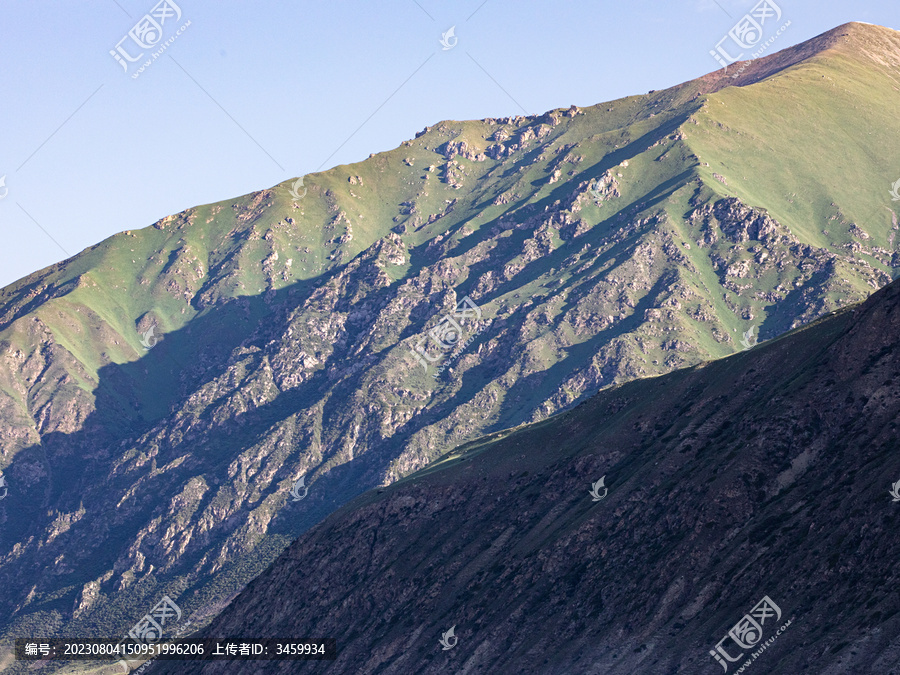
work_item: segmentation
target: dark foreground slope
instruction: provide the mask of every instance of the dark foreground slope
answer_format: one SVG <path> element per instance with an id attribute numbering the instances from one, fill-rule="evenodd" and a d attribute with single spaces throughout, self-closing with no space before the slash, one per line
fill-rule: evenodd
<path id="1" fill-rule="evenodd" d="M 391 673 L 553 673 L 656 674 L 724 672 L 709 652 L 766 595 L 782 613 L 763 622 L 760 646 L 791 619 L 791 625 L 753 662 L 753 672 L 763 674 L 900 673 L 900 622 L 897 585 L 900 503 L 893 503 L 888 488 L 900 478 L 900 443 L 896 426 L 900 412 L 900 285 L 893 283 L 862 304 L 749 351 L 716 362 L 607 390 L 571 411 L 532 426 L 467 445 L 407 479 L 360 497 L 297 540 L 216 619 L 206 633 L 218 636 L 336 637 L 338 661 L 279 665 L 273 663 L 153 664 L 150 673 Z M 590 485 L 604 475 L 609 495 L 595 503 L 589 494 Z M 453 625 L 459 642 L 443 651 L 438 639 Z M 722 648 L 734 658 L 742 651 L 726 640 Z"/>

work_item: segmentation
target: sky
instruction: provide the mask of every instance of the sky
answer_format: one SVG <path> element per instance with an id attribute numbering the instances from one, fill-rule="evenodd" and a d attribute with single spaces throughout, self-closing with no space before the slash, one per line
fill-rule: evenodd
<path id="1" fill-rule="evenodd" d="M 440 121 L 533 114 L 571 105 L 587 106 L 678 84 L 722 67 L 710 53 L 720 46 L 729 57 L 740 53 L 727 36 L 746 14 L 760 14 L 756 0 L 583 1 L 493 0 L 339 0 L 330 2 L 201 0 L 3 0 L 0 25 L 0 287 L 68 257 L 120 231 L 138 229 L 190 207 L 229 199 L 398 146 L 423 128 Z M 782 15 L 761 25 L 764 41 L 790 20 L 769 53 L 811 38 L 850 20 L 900 28 L 896 0 L 761 0 L 775 5 Z"/>

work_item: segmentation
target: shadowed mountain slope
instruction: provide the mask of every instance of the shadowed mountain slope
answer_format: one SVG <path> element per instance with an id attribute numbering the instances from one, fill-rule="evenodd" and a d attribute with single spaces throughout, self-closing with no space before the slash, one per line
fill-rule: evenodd
<path id="1" fill-rule="evenodd" d="M 141 230 L 128 231 L 0 290 L 0 464 L 9 492 L 0 509 L 0 636 L 122 634 L 166 593 L 177 600 L 187 616 L 209 617 L 301 534 L 368 488 L 391 484 L 460 444 L 568 409 L 604 388 L 733 354 L 745 342 L 771 339 L 888 285 L 900 267 L 897 215 L 888 189 L 900 175 L 900 34 L 887 28 L 850 23 L 813 40 L 751 63 L 735 81 L 719 72 L 669 89 L 584 108 L 563 108 L 533 117 L 440 122 L 391 151 L 226 202 L 192 208 Z M 310 493 L 294 503 L 288 490 L 302 475 Z M 434 364 L 413 356 L 420 345 Z"/>
<path id="2" fill-rule="evenodd" d="M 888 492 L 900 475 L 900 284 L 894 283 L 860 306 L 733 357 L 607 390 L 575 408 L 543 422 L 470 443 L 409 478 L 359 497 L 298 539 L 203 632 L 217 637 L 300 636 L 337 638 L 338 661 L 267 666 L 266 672 L 343 673 L 566 673 L 620 675 L 724 672 L 709 653 L 718 643 L 738 667 L 756 653 L 755 669 L 771 675 L 899 672 L 900 648 L 896 562 L 899 544 L 900 505 Z M 761 620 L 762 639 L 745 634 L 750 650 L 721 639 L 766 596 L 778 607 Z M 153 663 L 149 673 L 258 673 L 257 663 Z M 604 475 L 608 495 L 596 502 L 588 490 Z M 438 640 L 453 625 L 458 645 L 445 652 Z M 790 620 L 790 624 L 761 654 L 757 651 Z"/>

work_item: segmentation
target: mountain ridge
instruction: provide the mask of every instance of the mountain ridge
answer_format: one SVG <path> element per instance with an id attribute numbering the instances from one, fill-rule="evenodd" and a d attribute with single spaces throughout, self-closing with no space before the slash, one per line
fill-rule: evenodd
<path id="1" fill-rule="evenodd" d="M 0 629 L 6 637 L 35 630 L 114 633 L 131 625 L 158 592 L 167 592 L 191 613 L 219 605 L 265 568 L 294 538 L 367 488 L 390 484 L 462 443 L 569 408 L 600 389 L 731 354 L 748 329 L 765 341 L 867 295 L 895 277 L 900 260 L 883 167 L 900 151 L 896 75 L 852 52 L 696 98 L 690 86 L 583 108 L 556 109 L 538 117 L 438 123 L 394 150 L 304 178 L 305 197 L 293 200 L 287 184 L 162 218 L 151 227 L 115 235 L 70 260 L 0 289 L 0 405 L 4 420 L 0 460 L 11 494 L 0 503 L 0 581 L 6 589 Z M 464 328 L 476 341 L 438 360 L 453 368 L 424 370 L 411 353 L 434 332 L 467 296 L 482 315 Z M 300 506 L 290 505 L 289 488 L 302 474 L 310 491 Z M 151 327 L 159 343 L 142 345 Z M 830 114 L 811 114 L 827 100 Z"/>
<path id="2" fill-rule="evenodd" d="M 726 69 L 715 71 L 698 79 L 724 86 L 748 86 L 787 69 L 818 58 L 864 52 L 867 59 L 873 63 L 892 68 L 900 67 L 900 40 L 895 29 L 859 22 L 848 22 L 808 40 L 773 54 L 746 61 L 738 61 L 728 67 L 738 71 L 738 75 L 728 75 Z"/>

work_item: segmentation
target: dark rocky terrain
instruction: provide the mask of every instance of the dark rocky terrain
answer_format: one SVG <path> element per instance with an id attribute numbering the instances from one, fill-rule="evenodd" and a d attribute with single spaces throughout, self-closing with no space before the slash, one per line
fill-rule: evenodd
<path id="1" fill-rule="evenodd" d="M 900 597 L 896 588 L 900 508 L 888 491 L 900 477 L 900 284 L 894 283 L 863 304 L 736 356 L 605 391 L 567 413 L 466 445 L 426 469 L 387 488 L 364 494 L 298 539 L 203 632 L 215 637 L 336 637 L 338 661 L 285 664 L 244 662 L 152 664 L 149 673 L 548 673 L 669 675 L 725 672 L 708 652 L 766 595 L 782 613 L 762 620 L 762 640 L 727 670 L 733 672 L 790 620 L 790 625 L 752 663 L 753 672 L 775 675 L 858 673 L 900 674 Z M 604 475 L 607 497 L 594 502 L 588 489 Z M 445 652 L 438 641 L 452 625 L 459 642 Z M 743 651 L 726 642 L 722 648 L 734 658 Z"/>

